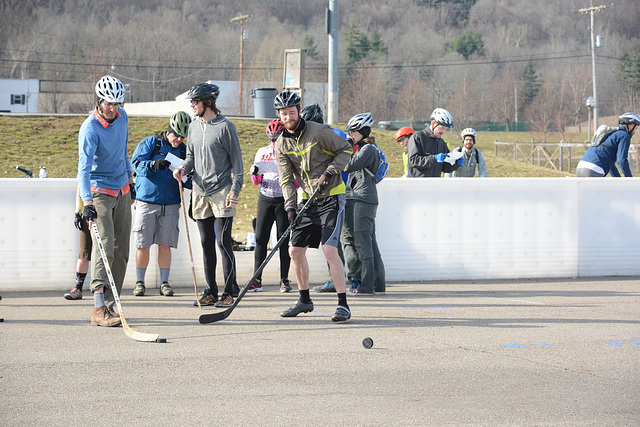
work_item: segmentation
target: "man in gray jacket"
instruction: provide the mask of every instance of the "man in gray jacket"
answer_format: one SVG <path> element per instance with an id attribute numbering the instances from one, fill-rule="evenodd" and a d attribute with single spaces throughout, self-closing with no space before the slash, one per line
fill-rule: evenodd
<path id="1" fill-rule="evenodd" d="M 204 269 L 207 286 L 200 301 L 200 305 L 214 305 L 218 307 L 230 307 L 238 293 L 235 258 L 232 248 L 231 232 L 239 194 L 243 184 L 243 168 L 242 155 L 237 132 L 234 124 L 224 117 L 216 106 L 215 102 L 219 94 L 218 86 L 208 83 L 200 83 L 193 86 L 187 94 L 195 117 L 189 128 L 186 159 L 182 167 L 174 169 L 174 177 L 180 180 L 185 172 L 192 173 L 193 195 L 192 216 L 197 222 L 200 234 L 203 253 Z M 216 282 L 216 243 L 221 252 L 225 282 L 223 295 L 218 300 L 218 288 Z"/>

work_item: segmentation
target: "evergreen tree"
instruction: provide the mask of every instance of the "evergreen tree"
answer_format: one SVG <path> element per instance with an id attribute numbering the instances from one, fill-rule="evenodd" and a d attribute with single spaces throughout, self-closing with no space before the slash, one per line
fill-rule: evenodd
<path id="1" fill-rule="evenodd" d="M 484 45 L 481 34 L 477 32 L 472 33 L 466 32 L 451 40 L 444 43 L 444 53 L 453 51 L 457 52 L 463 56 L 467 61 L 472 55 L 485 56 Z"/>
<path id="2" fill-rule="evenodd" d="M 522 106 L 523 110 L 527 106 L 534 100 L 537 95 L 542 83 L 541 84 L 540 76 L 538 75 L 531 62 L 528 62 L 523 71 L 521 76 L 522 88 Z"/>

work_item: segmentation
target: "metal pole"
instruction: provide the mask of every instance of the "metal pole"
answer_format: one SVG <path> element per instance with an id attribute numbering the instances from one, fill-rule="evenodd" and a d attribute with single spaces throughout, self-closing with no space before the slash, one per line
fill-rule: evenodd
<path id="1" fill-rule="evenodd" d="M 240 21 L 241 36 L 240 53 L 240 59 L 239 82 L 239 115 L 243 115 L 243 56 L 244 34 L 244 29 L 243 27 L 244 19 Z"/>
<path id="2" fill-rule="evenodd" d="M 594 122 L 593 127 L 594 133 L 598 126 L 599 120 L 599 100 L 597 92 L 597 80 L 596 57 L 595 35 L 594 22 L 594 16 L 597 11 L 591 10 L 590 14 L 591 28 L 591 40 L 592 62 L 593 86 L 593 96 L 595 101 L 594 110 Z M 593 1 L 591 1 L 591 5 L 593 8 Z"/>
<path id="3" fill-rule="evenodd" d="M 328 12 L 327 16 L 329 21 L 327 26 L 329 38 L 328 49 L 328 85 L 327 114 L 326 118 L 328 124 L 335 125 L 338 123 L 338 105 L 339 101 L 338 94 L 339 87 L 338 78 L 338 29 L 339 23 L 338 4 L 338 0 L 330 0 Z"/>

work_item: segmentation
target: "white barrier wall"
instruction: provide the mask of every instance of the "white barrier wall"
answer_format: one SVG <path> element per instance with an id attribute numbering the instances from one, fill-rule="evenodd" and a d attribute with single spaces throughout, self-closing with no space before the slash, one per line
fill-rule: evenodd
<path id="1" fill-rule="evenodd" d="M 377 219 L 378 241 L 386 267 L 387 282 L 453 279 L 481 279 L 618 275 L 640 275 L 640 181 L 632 178 L 609 179 L 544 178 L 427 179 L 386 178 L 379 186 L 380 200 Z M 76 185 L 75 179 L 0 179 L 0 290 L 37 289 L 66 289 L 73 286 L 80 234 L 73 226 Z M 173 251 L 171 283 L 179 287 L 191 287 L 193 283 L 183 220 L 178 249 Z M 326 264 L 320 250 L 309 250 L 312 284 L 322 284 L 328 277 Z M 205 286 L 197 225 L 189 219 L 189 227 L 199 289 Z M 253 273 L 253 252 L 236 252 L 239 285 L 243 286 Z M 263 277 L 266 284 L 277 284 L 280 279 L 276 255 L 265 270 Z M 125 288 L 132 288 L 135 281 L 135 250 L 132 246 Z M 146 280 L 148 285 L 159 284 L 154 248 Z M 223 283 L 220 262 L 218 268 L 218 284 Z"/>

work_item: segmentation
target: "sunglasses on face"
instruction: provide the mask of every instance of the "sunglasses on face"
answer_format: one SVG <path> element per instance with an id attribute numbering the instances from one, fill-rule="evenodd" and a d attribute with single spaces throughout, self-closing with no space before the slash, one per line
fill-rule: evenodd
<path id="1" fill-rule="evenodd" d="M 191 105 L 194 106 L 195 106 L 200 102 L 203 100 L 197 99 L 192 99 L 191 101 Z"/>
<path id="2" fill-rule="evenodd" d="M 172 133 L 175 137 L 180 138 L 186 138 L 186 137 L 179 134 L 174 131 L 172 131 Z"/>

